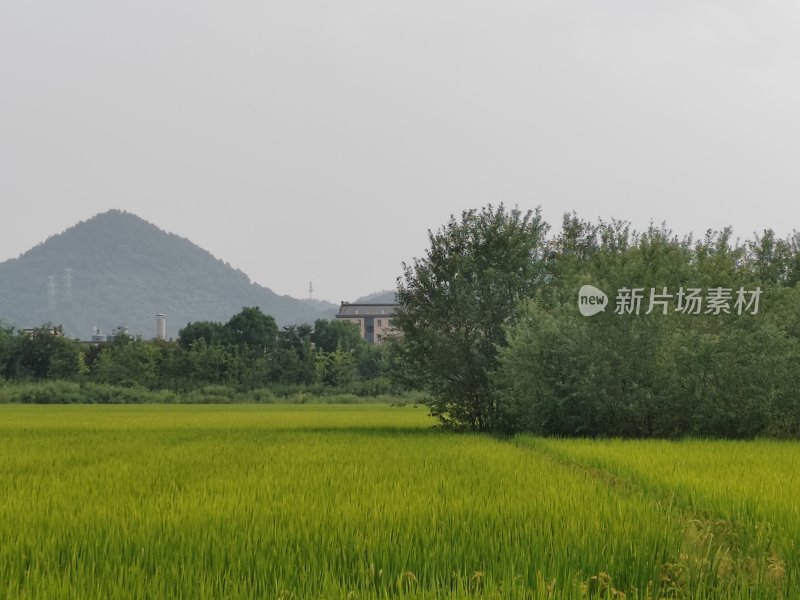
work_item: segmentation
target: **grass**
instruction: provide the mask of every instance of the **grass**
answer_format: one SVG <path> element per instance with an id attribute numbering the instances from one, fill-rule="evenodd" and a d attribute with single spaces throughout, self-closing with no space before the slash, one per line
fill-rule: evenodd
<path id="1" fill-rule="evenodd" d="M 794 548 L 798 522 L 795 508 L 797 445 L 789 443 L 563 441 L 521 437 L 511 441 L 441 432 L 421 408 L 379 405 L 181 405 L 67 406 L 1 405 L 0 410 L 0 594 L 12 598 L 504 598 L 793 597 L 798 590 Z"/>

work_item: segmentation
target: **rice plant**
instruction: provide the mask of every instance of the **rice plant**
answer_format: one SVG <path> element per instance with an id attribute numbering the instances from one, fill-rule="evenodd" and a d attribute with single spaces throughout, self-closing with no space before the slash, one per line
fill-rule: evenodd
<path id="1" fill-rule="evenodd" d="M 582 442 L 513 441 L 439 431 L 423 409 L 410 407 L 305 405 L 295 406 L 231 405 L 38 406 L 0 405 L 0 593 L 10 598 L 535 598 L 790 597 L 796 581 L 784 547 L 775 543 L 770 569 L 754 564 L 752 573 L 711 539 L 738 534 L 714 520 L 724 520 L 728 505 L 734 518 L 750 500 L 746 489 L 738 501 L 702 503 L 709 512 L 700 519 L 685 501 L 670 500 L 669 486 L 683 484 L 654 476 L 646 486 L 648 466 L 638 475 L 613 463 L 594 464 L 598 448 L 582 454 Z M 772 534 L 786 514 L 751 505 L 772 518 Z M 608 456 L 639 452 L 638 447 L 609 445 Z M 716 482 L 708 478 L 706 492 L 713 499 Z M 690 482 L 673 495 L 693 494 Z M 685 450 L 702 454 L 702 444 Z"/>

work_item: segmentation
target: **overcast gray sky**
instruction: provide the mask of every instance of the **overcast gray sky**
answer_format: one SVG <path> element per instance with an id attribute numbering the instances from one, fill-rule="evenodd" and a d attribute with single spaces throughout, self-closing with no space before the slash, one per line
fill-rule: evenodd
<path id="1" fill-rule="evenodd" d="M 337 301 L 394 286 L 402 262 L 424 254 L 427 229 L 440 227 L 452 213 L 491 202 L 530 208 L 541 205 L 546 219 L 557 226 L 563 212 L 573 210 L 585 218 L 622 217 L 641 229 L 653 218 L 681 234 L 732 225 L 742 238 L 769 226 L 786 235 L 800 223 L 800 3 L 795 0 L 693 0 L 361 1 L 57 0 L 0 2 L 0 261 L 17 256 L 45 238 L 110 207 L 124 209 L 191 240 L 278 292 L 304 297 L 311 279 L 316 297 Z"/>

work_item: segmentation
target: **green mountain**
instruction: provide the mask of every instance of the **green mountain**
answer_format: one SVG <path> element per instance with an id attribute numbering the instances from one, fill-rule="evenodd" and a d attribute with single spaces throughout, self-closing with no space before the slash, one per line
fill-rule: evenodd
<path id="1" fill-rule="evenodd" d="M 127 327 L 131 334 L 154 337 L 156 329 L 155 314 L 167 314 L 167 337 L 176 337 L 179 329 L 191 321 L 208 320 L 225 322 L 245 306 L 258 306 L 266 314 L 272 315 L 280 325 L 308 322 L 335 315 L 337 306 L 331 303 L 306 301 L 276 294 L 269 289 L 251 282 L 247 276 L 184 238 L 166 232 L 130 213 L 112 210 L 80 223 L 38 245 L 19 257 L 0 263 L 0 321 L 18 328 L 34 327 L 46 323 L 61 324 L 69 335 L 87 340 L 96 326 L 108 332 L 120 325 Z"/>

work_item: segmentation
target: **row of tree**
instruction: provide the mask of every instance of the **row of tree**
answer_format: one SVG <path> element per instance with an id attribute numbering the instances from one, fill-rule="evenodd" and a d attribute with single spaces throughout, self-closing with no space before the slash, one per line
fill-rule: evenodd
<path id="1" fill-rule="evenodd" d="M 680 238 L 662 226 L 635 233 L 627 223 L 617 221 L 592 223 L 566 214 L 560 232 L 550 238 L 539 212 L 508 211 L 503 206 L 467 211 L 430 236 L 430 247 L 424 257 L 405 267 L 398 294 L 404 309 L 395 321 L 405 334 L 400 348 L 409 372 L 431 393 L 430 408 L 445 424 L 475 430 L 501 432 L 527 431 L 550 435 L 625 436 L 800 436 L 800 235 L 779 240 L 771 230 L 744 243 L 733 239 L 729 229 L 708 232 L 702 239 Z M 579 311 L 579 290 L 590 284 L 598 293 L 583 300 L 589 310 Z"/>
<path id="2" fill-rule="evenodd" d="M 226 323 L 208 322 L 191 323 L 181 330 L 177 341 L 147 340 L 119 333 L 106 344 L 88 344 L 65 338 L 60 328 L 47 325 L 33 331 L 15 334 L 11 328 L 0 328 L 0 377 L 14 381 L 62 380 L 95 382 L 122 386 L 172 390 L 178 392 L 194 390 L 207 385 L 226 385 L 243 391 L 274 385 L 324 387 L 364 393 L 387 392 L 390 386 L 391 356 L 383 346 L 370 344 L 363 340 L 357 327 L 346 321 L 317 320 L 313 325 L 290 326 L 279 329 L 274 319 L 257 308 L 245 308 Z"/>

